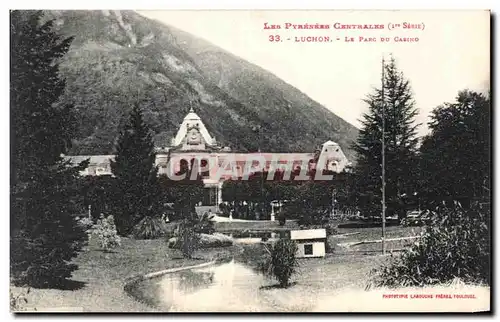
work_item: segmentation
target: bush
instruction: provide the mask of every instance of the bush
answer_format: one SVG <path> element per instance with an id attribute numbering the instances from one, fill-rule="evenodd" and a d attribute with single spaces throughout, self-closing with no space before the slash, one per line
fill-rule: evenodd
<path id="1" fill-rule="evenodd" d="M 86 216 L 81 218 L 78 221 L 79 225 L 83 228 L 83 230 L 87 232 L 93 228 L 94 223 L 92 219 Z"/>
<path id="2" fill-rule="evenodd" d="M 208 214 L 205 213 L 198 222 L 195 223 L 195 229 L 197 233 L 210 234 L 216 233 L 215 232 L 215 226 L 213 221 L 209 218 Z"/>
<path id="3" fill-rule="evenodd" d="M 199 234 L 198 248 L 208 248 L 225 247 L 232 246 L 234 242 L 232 238 L 223 234 L 217 233 L 211 235 L 209 234 Z M 168 248 L 181 248 L 181 244 L 178 237 L 173 237 L 174 238 L 169 238 L 168 243 Z"/>
<path id="4" fill-rule="evenodd" d="M 285 213 L 281 211 L 281 212 L 278 213 L 277 218 L 280 226 L 284 226 L 286 222 L 286 220 Z"/>
<path id="5" fill-rule="evenodd" d="M 330 222 L 325 225 L 324 226 L 324 227 L 326 231 L 327 236 L 334 235 L 338 233 L 337 224 L 335 224 Z"/>
<path id="6" fill-rule="evenodd" d="M 105 218 L 102 214 L 94 228 L 92 232 L 92 238 L 97 240 L 98 244 L 103 250 L 108 251 L 121 245 L 121 240 L 118 235 L 113 216 L 109 216 Z"/>
<path id="7" fill-rule="evenodd" d="M 184 257 L 187 258 L 192 258 L 193 253 L 199 248 L 199 242 L 200 238 L 199 233 L 196 232 L 193 223 L 188 220 L 184 220 L 184 222 L 180 226 L 178 232 L 179 236 L 177 236 L 177 244 L 180 248 Z"/>
<path id="8" fill-rule="evenodd" d="M 232 246 L 234 242 L 232 238 L 226 235 L 220 233 L 216 233 L 211 235 L 207 234 L 200 234 L 200 238 L 199 242 L 200 244 L 200 248 L 208 248 L 223 247 Z"/>
<path id="9" fill-rule="evenodd" d="M 156 217 L 146 216 L 134 227 L 132 231 L 132 235 L 137 239 L 156 239 L 162 237 L 166 235 L 167 229 L 164 221 L 160 218 Z"/>
<path id="10" fill-rule="evenodd" d="M 373 272 L 372 285 L 379 286 L 420 286 L 424 285 L 449 282 L 458 277 L 465 282 L 490 284 L 490 209 L 483 209 L 477 205 L 467 210 L 463 208 L 456 202 L 452 207 L 439 207 L 436 211 L 436 215 L 430 227 L 426 227 L 420 240 L 398 258 Z"/>
<path id="11" fill-rule="evenodd" d="M 298 249 L 297 245 L 293 240 L 287 239 L 279 239 L 273 246 L 271 250 L 271 257 L 267 269 L 267 274 L 275 277 L 278 281 L 281 287 L 288 287 L 290 278 L 295 271 L 298 264 L 296 257 L 296 253 Z"/>

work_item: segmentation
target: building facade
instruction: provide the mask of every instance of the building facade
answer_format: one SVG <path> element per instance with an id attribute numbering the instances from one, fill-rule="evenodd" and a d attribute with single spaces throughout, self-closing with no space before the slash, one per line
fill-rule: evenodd
<path id="1" fill-rule="evenodd" d="M 309 169 L 315 168 L 321 164 L 321 168 L 333 171 L 340 172 L 351 165 L 338 144 L 331 141 L 325 142 L 320 150 L 307 153 L 268 153 L 264 152 L 252 153 L 243 153 L 233 152 L 230 148 L 219 145 L 215 138 L 211 136 L 200 117 L 192 109 L 186 116 L 180 126 L 176 135 L 164 146 L 156 148 L 156 164 L 159 170 L 159 175 L 167 175 L 178 172 L 183 164 L 191 168 L 196 166 L 201 174 L 206 190 L 203 205 L 210 206 L 219 205 L 222 201 L 222 186 L 224 181 L 233 178 L 247 178 L 251 173 L 261 171 L 274 171 L 278 169 L 291 171 L 301 169 L 305 166 Z M 110 164 L 115 155 L 81 155 L 66 157 L 76 164 L 89 158 L 89 165 L 80 175 L 112 175 Z"/>

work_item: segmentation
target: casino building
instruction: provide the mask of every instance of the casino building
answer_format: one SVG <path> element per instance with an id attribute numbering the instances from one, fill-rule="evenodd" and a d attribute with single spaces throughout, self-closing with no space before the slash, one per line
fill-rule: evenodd
<path id="1" fill-rule="evenodd" d="M 249 173 L 262 170 L 270 171 L 275 167 L 294 170 L 302 166 L 306 160 L 309 168 L 316 168 L 315 157 L 319 152 L 319 159 L 324 168 L 336 172 L 340 172 L 349 167 L 350 163 L 337 143 L 328 141 L 323 144 L 320 151 L 312 151 L 308 153 L 268 153 L 264 152 L 252 153 L 243 153 L 233 152 L 230 148 L 219 145 L 215 138 L 210 135 L 200 117 L 191 109 L 184 119 L 176 135 L 164 146 L 156 148 L 156 165 L 158 166 L 160 175 L 178 171 L 183 163 L 190 167 L 197 166 L 201 171 L 204 184 L 207 190 L 203 202 L 203 206 L 216 206 L 222 202 L 222 185 L 225 180 L 236 177 L 243 177 Z M 86 176 L 112 175 L 110 161 L 115 155 L 82 155 L 66 157 L 76 164 L 84 160 L 90 159 L 89 166 L 80 174 Z M 248 160 L 261 159 L 263 164 L 253 162 L 249 165 Z M 226 170 L 220 173 L 221 166 Z"/>

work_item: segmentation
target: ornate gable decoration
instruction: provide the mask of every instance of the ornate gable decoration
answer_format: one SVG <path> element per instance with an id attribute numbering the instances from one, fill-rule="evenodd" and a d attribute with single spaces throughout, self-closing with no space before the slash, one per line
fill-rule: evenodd
<path id="1" fill-rule="evenodd" d="M 205 143 L 200 132 L 199 125 L 197 124 L 191 124 L 187 123 L 186 143 L 189 145 L 199 145 L 203 143 Z"/>
<path id="2" fill-rule="evenodd" d="M 200 117 L 191 109 L 185 117 L 176 135 L 172 140 L 169 150 L 202 151 L 208 150 L 215 151 L 220 149 L 215 139 L 208 132 Z"/>

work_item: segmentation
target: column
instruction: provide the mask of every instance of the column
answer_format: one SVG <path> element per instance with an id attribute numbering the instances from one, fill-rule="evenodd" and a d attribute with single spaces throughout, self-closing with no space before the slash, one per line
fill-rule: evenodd
<path id="1" fill-rule="evenodd" d="M 222 182 L 219 182 L 216 187 L 217 202 L 217 206 L 218 206 L 223 202 L 222 195 Z"/>

